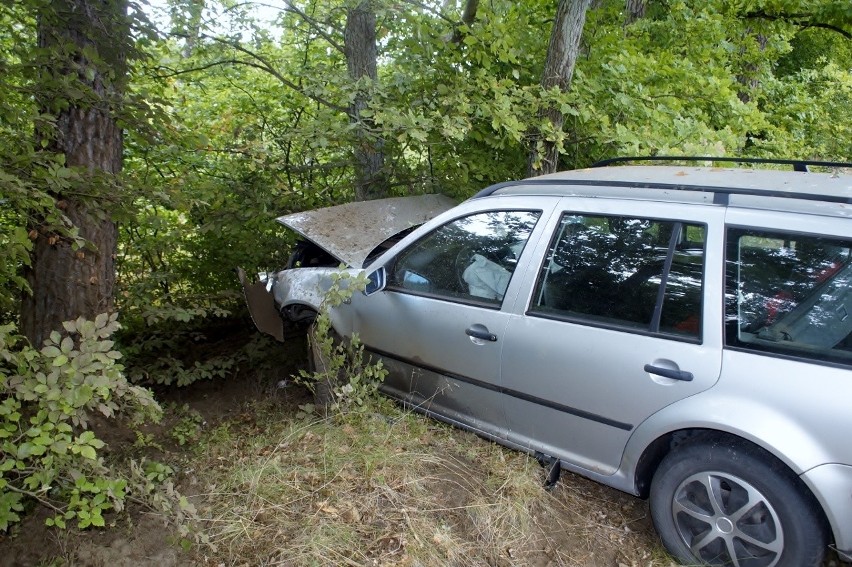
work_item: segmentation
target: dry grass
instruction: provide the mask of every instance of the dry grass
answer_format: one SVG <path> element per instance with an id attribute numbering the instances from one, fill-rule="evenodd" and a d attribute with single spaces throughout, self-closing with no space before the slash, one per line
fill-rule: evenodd
<path id="1" fill-rule="evenodd" d="M 567 473 L 554 492 L 542 490 L 543 472 L 532 458 L 401 409 L 381 399 L 369 411 L 318 420 L 312 416 L 291 417 L 274 403 L 257 404 L 207 440 L 197 504 L 207 519 L 207 530 L 215 547 L 196 549 L 196 561 L 212 565 L 391 565 L 420 566 L 584 565 L 669 566 L 650 529 L 643 503 Z"/>

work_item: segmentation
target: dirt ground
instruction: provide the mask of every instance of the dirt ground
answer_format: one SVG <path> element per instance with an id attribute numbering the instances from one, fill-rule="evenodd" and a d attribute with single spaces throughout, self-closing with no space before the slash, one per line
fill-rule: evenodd
<path id="1" fill-rule="evenodd" d="M 551 555 L 546 548 L 524 560 L 513 556 L 514 551 L 508 548 L 496 562 L 486 561 L 481 564 L 554 566 L 558 565 L 630 567 L 670 565 L 657 542 L 645 502 L 568 473 L 563 473 L 562 480 L 553 492 L 554 504 L 562 507 L 561 516 L 542 517 L 535 523 L 544 533 L 547 546 L 569 551 L 559 557 L 572 557 L 571 563 L 548 561 Z M 44 526 L 46 512 L 35 512 L 9 534 L 0 534 L 0 567 L 42 565 L 67 565 L 117 567 L 129 566 L 226 565 L 193 552 L 184 552 L 176 542 L 176 537 L 160 516 L 135 505 L 130 505 L 129 513 L 106 518 L 111 530 L 54 530 Z M 295 350 L 290 367 L 281 369 L 278 376 L 259 376 L 245 372 L 229 379 L 199 382 L 189 387 L 160 392 L 158 397 L 163 405 L 191 410 L 202 416 L 204 429 L 212 429 L 219 423 L 244 419 L 246 406 L 258 400 L 278 399 L 282 412 L 298 412 L 298 405 L 309 399 L 306 391 L 294 386 L 283 392 L 278 386 L 302 365 L 303 360 Z M 167 419 L 150 433 L 167 440 L 159 442 L 171 462 L 184 462 L 184 469 L 176 471 L 182 493 L 191 495 L 201 488 L 193 486 L 196 477 L 191 459 L 180 460 L 180 452 L 189 453 L 189 448 L 168 441 L 165 433 L 175 424 Z M 135 437 L 129 431 L 113 430 L 98 432 L 113 448 L 132 445 Z M 459 482 L 438 482 L 434 486 L 436 502 L 453 502 Z M 471 442 L 487 443 L 471 436 Z M 460 470 L 460 478 L 471 473 Z M 572 529 L 581 522 L 581 529 Z"/>

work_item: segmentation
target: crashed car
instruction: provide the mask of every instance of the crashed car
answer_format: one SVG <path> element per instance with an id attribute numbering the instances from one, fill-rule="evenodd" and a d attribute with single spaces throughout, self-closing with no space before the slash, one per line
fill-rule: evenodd
<path id="1" fill-rule="evenodd" d="M 381 391 L 423 413 L 535 456 L 548 467 L 551 486 L 562 467 L 650 501 L 652 518 L 666 548 L 683 563 L 770 567 L 818 565 L 833 548 L 842 560 L 852 560 L 852 410 L 852 179 L 847 174 L 736 168 L 619 165 L 560 173 L 493 186 L 457 206 L 441 196 L 422 196 L 344 205 L 280 218 L 305 238 L 288 267 L 265 282 L 243 282 L 257 326 L 281 340 L 283 324 L 308 320 L 317 312 L 337 266 L 369 276 L 368 288 L 331 312 L 334 329 L 343 337 L 357 332 L 366 349 L 389 370 Z"/>
<path id="2" fill-rule="evenodd" d="M 391 198 L 365 202 L 354 202 L 322 209 L 291 214 L 277 218 L 278 222 L 291 229 L 304 238 L 297 243 L 285 269 L 272 276 L 253 283 L 249 283 L 243 270 L 238 270 L 253 320 L 259 330 L 283 342 L 286 328 L 292 324 L 303 327 L 315 318 L 321 307 L 324 295 L 330 285 L 330 276 L 342 266 L 361 269 L 418 226 L 455 206 L 455 201 L 443 195 L 419 195 L 410 197 Z"/>

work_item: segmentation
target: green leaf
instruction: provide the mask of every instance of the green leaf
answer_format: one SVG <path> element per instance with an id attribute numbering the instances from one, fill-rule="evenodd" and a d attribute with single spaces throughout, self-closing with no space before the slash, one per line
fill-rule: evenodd
<path id="1" fill-rule="evenodd" d="M 61 353 L 60 349 L 52 345 L 50 345 L 43 348 L 41 352 L 44 355 L 51 358 L 59 356 Z"/>
<path id="2" fill-rule="evenodd" d="M 17 454 L 16 455 L 18 460 L 24 460 L 31 456 L 37 448 L 36 446 L 30 443 L 23 443 L 18 446 Z"/>
<path id="3" fill-rule="evenodd" d="M 91 446 L 86 445 L 79 447 L 79 453 L 85 458 L 92 460 L 96 460 L 97 456 L 95 448 Z"/>

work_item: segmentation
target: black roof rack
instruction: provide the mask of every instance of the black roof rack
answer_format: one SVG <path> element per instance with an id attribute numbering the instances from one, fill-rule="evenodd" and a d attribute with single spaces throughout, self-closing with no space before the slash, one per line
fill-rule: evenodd
<path id="1" fill-rule="evenodd" d="M 596 162 L 589 167 L 595 168 L 608 166 L 613 164 L 643 161 L 670 162 L 670 161 L 723 162 L 761 164 L 792 165 L 794 171 L 807 172 L 809 166 L 836 167 L 852 168 L 852 163 L 825 161 L 764 158 L 695 156 L 627 156 L 607 159 Z"/>

